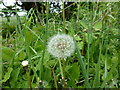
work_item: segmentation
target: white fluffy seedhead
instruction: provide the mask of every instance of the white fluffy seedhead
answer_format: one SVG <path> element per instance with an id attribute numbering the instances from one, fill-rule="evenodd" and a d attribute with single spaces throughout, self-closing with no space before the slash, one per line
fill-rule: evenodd
<path id="1" fill-rule="evenodd" d="M 28 66 L 28 61 L 26 60 L 24 61 L 22 61 L 22 65 L 25 67 L 26 66 Z"/>
<path id="2" fill-rule="evenodd" d="M 49 39 L 47 49 L 49 53 L 55 57 L 62 58 L 66 58 L 70 56 L 71 56 L 71 55 L 75 50 L 75 45 L 73 39 L 73 38 L 68 35 L 64 34 L 58 34 L 53 36 Z"/>

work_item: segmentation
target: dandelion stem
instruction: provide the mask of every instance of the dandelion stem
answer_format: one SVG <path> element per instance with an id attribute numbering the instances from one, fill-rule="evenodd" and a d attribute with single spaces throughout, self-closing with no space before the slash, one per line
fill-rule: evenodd
<path id="1" fill-rule="evenodd" d="M 57 90 L 58 90 L 57 82 L 56 81 L 56 77 L 54 72 L 54 68 L 52 68 L 53 78 L 54 76 L 54 81 L 56 89 Z"/>
<path id="2" fill-rule="evenodd" d="M 63 68 L 63 76 L 64 88 L 66 87 L 65 80 L 65 68 L 64 70 L 65 64 L 65 60 L 63 58 L 62 62 Z"/>
<path id="3" fill-rule="evenodd" d="M 26 72 L 28 79 L 28 83 L 30 87 L 30 90 L 32 90 L 32 86 L 30 77 L 30 73 L 28 69 L 28 66 Z"/>
<path id="4" fill-rule="evenodd" d="M 59 58 L 58 61 L 59 59 L 59 64 L 61 72 L 62 77 L 64 77 L 63 74 L 63 72 L 61 64 L 61 60 Z"/>
<path id="5" fill-rule="evenodd" d="M 63 88 L 65 88 L 66 87 L 65 82 L 65 75 L 64 72 L 65 74 L 64 69 L 64 60 L 62 60 L 63 67 L 62 68 L 61 61 L 59 58 L 59 63 L 61 72 L 63 83 Z"/>

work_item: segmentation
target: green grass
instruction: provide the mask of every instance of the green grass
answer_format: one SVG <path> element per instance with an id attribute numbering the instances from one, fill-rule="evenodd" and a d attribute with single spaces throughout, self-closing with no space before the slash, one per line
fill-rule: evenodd
<path id="1" fill-rule="evenodd" d="M 49 3 L 45 2 L 47 8 L 46 12 L 43 16 L 46 22 L 39 23 L 36 15 L 35 17 L 36 23 L 33 22 L 33 16 L 35 13 L 33 9 L 30 10 L 26 16 L 20 17 L 17 15 L 11 18 L 10 22 L 6 22 L 6 18 L 3 18 L 2 26 L 2 36 L 4 36 L 2 40 L 2 44 L 0 47 L 2 50 L 2 78 L 0 82 L 3 88 L 30 88 L 30 82 L 33 88 L 37 87 L 40 88 L 44 87 L 45 88 L 56 88 L 54 87 L 63 88 L 63 84 L 66 84 L 65 87 L 70 88 L 118 88 L 119 86 L 118 75 L 119 77 L 118 68 L 118 59 L 119 53 L 118 55 L 119 50 L 118 49 L 119 45 L 118 40 L 118 16 L 117 18 L 118 8 L 117 3 L 109 3 L 105 2 L 103 3 L 99 3 L 92 2 L 93 6 L 89 10 L 89 3 L 83 3 L 81 2 L 77 3 L 77 8 L 73 13 L 73 17 L 68 21 L 66 21 L 65 16 L 65 9 L 63 4 L 62 8 L 63 13 L 58 13 L 62 15 L 62 19 L 61 20 L 60 15 L 56 14 L 49 13 L 49 7 L 50 9 Z M 63 63 L 63 60 L 54 57 L 49 54 L 47 50 L 47 46 L 48 38 L 58 33 L 65 33 L 73 37 L 75 42 L 76 49 L 73 55 L 69 57 Z M 21 66 L 21 62 L 25 60 L 29 61 L 28 70 L 26 73 L 25 67 Z M 63 76 L 66 79 L 62 79 Z M 63 31 L 58 31 L 61 29 Z M 69 8 L 72 6 L 68 7 Z"/>

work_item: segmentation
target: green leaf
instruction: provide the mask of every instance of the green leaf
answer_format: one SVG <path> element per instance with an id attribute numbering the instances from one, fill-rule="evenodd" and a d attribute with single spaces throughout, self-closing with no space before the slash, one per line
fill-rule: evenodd
<path id="1" fill-rule="evenodd" d="M 53 67 L 55 65 L 56 61 L 54 60 L 50 60 L 46 63 L 51 67 Z"/>
<path id="2" fill-rule="evenodd" d="M 114 20 L 116 19 L 110 14 L 108 16 L 112 18 Z"/>
<path id="3" fill-rule="evenodd" d="M 86 38 L 86 42 L 90 44 L 93 42 L 93 37 L 90 33 L 89 35 L 89 39 L 88 36 L 88 35 L 89 34 L 85 33 Z"/>
<path id="4" fill-rule="evenodd" d="M 8 72 L 4 75 L 4 79 L 0 82 L 6 82 L 10 77 L 11 73 L 13 70 L 14 69 L 10 67 L 9 69 L 8 67 Z"/>
<path id="5" fill-rule="evenodd" d="M 107 82 L 113 78 L 111 76 L 116 67 L 116 64 L 114 64 L 111 69 L 109 73 L 108 71 L 108 74 L 106 78 L 104 80 L 101 86 L 101 88 L 104 88 Z"/>
<path id="6" fill-rule="evenodd" d="M 13 70 L 13 72 L 11 74 L 10 83 L 12 88 L 16 88 L 16 81 L 18 80 L 18 76 L 20 72 L 20 68 L 21 70 L 20 66 L 19 68 Z"/>
<path id="7" fill-rule="evenodd" d="M 75 40 L 82 40 L 77 34 L 75 37 Z"/>
<path id="8" fill-rule="evenodd" d="M 78 45 L 81 50 L 83 46 L 83 42 L 78 42 Z"/>
<path id="9" fill-rule="evenodd" d="M 21 88 L 29 88 L 28 81 L 24 81 L 22 80 L 19 86 Z"/>
<path id="10" fill-rule="evenodd" d="M 80 73 L 80 69 L 78 63 L 74 63 L 70 69 L 69 68 L 69 73 L 74 80 L 78 81 Z"/>
<path id="11" fill-rule="evenodd" d="M 43 65 L 48 68 L 49 68 L 48 62 L 50 57 L 50 54 L 47 52 L 45 52 L 44 60 Z"/>
<path id="12" fill-rule="evenodd" d="M 76 87 L 76 85 L 74 79 L 71 79 L 67 82 L 69 87 L 77 88 Z"/>
<path id="13" fill-rule="evenodd" d="M 30 45 L 30 43 L 31 43 L 33 39 L 32 40 L 33 36 L 32 32 L 31 32 L 27 30 L 25 32 L 25 41 L 26 45 Z"/>
<path id="14" fill-rule="evenodd" d="M 100 72 L 100 68 L 99 70 L 100 63 L 98 62 L 95 66 L 95 70 L 96 68 L 95 73 L 96 71 L 94 80 L 93 84 L 93 88 L 99 88 L 100 81 L 99 83 L 100 79 L 99 81 Z"/>
<path id="15" fill-rule="evenodd" d="M 65 72 L 68 72 L 69 70 L 72 66 L 71 65 L 67 65 L 66 67 L 65 65 Z"/>
<path id="16" fill-rule="evenodd" d="M 94 25 L 95 30 L 100 30 L 102 27 L 102 21 L 98 22 Z"/>
<path id="17" fill-rule="evenodd" d="M 38 84 L 36 83 L 32 83 L 32 88 L 34 88 L 38 86 Z"/>
<path id="18" fill-rule="evenodd" d="M 24 60 L 26 56 L 26 53 L 23 51 L 21 51 L 19 55 L 19 60 Z"/>
<path id="19" fill-rule="evenodd" d="M 88 29 L 88 25 L 86 25 L 86 22 L 82 20 L 81 19 L 80 24 L 86 29 Z"/>
<path id="20" fill-rule="evenodd" d="M 75 41 L 76 50 L 77 50 L 77 56 L 78 56 L 78 59 L 80 63 L 80 65 L 82 70 L 82 72 L 85 79 L 85 81 L 87 88 L 90 88 L 91 86 L 90 87 L 89 80 L 88 80 L 88 75 L 87 75 L 87 72 L 85 67 L 85 65 L 83 61 L 81 54 L 80 49 L 79 49 L 77 44 L 76 41 Z M 75 40 L 75 39 L 74 39 Z"/>
<path id="21" fill-rule="evenodd" d="M 2 59 L 5 60 L 10 61 L 13 57 L 15 52 L 10 48 L 2 46 Z"/>
<path id="22" fill-rule="evenodd" d="M 43 80 L 49 82 L 50 82 L 50 80 L 52 79 L 51 72 L 52 74 L 51 69 L 45 68 L 44 68 L 43 76 Z"/>

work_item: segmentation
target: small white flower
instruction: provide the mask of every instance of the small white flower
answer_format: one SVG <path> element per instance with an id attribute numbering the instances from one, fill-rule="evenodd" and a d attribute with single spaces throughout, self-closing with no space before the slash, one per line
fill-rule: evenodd
<path id="1" fill-rule="evenodd" d="M 49 41 L 48 44 L 47 48 L 48 47 L 47 49 L 49 53 L 55 57 L 63 58 L 67 58 L 67 57 L 71 56 L 71 54 L 75 51 L 75 47 L 74 43 L 73 38 L 68 35 L 64 34 L 59 34 L 52 36 Z"/>
<path id="2" fill-rule="evenodd" d="M 22 61 L 22 65 L 25 66 L 29 65 L 28 64 L 28 61 L 26 60 L 24 61 Z"/>

